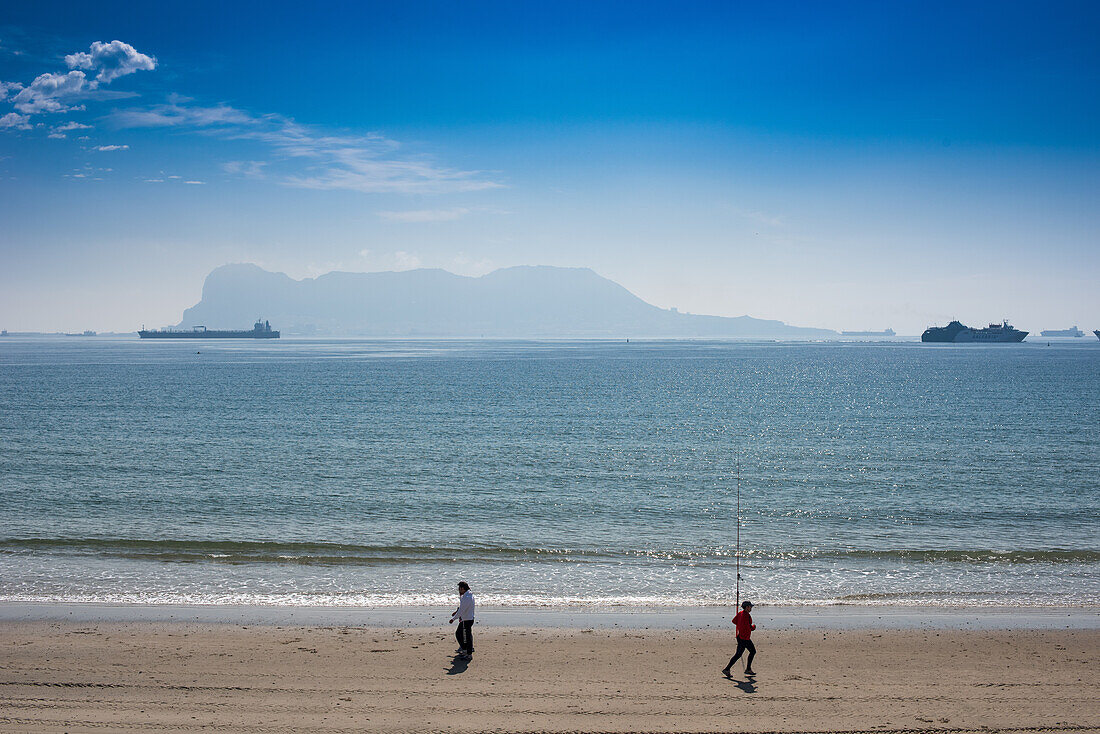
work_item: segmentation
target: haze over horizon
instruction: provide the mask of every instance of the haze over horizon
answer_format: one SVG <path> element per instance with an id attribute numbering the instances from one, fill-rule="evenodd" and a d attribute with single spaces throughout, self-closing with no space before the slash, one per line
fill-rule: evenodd
<path id="1" fill-rule="evenodd" d="M 753 317 L 834 330 L 892 328 L 904 335 L 956 318 L 976 326 L 1005 317 L 1022 329 L 1100 328 L 1100 165 L 1100 7 L 1088 2 L 924 4 L 908 7 L 862 2 L 829 4 L 667 3 L 454 4 L 437 2 L 343 6 L 270 3 L 262 10 L 203 2 L 143 6 L 44 2 L 8 6 L 0 26 L 0 325 L 11 331 L 133 330 L 142 324 L 169 324 L 199 301 L 204 277 L 225 263 L 247 262 L 300 279 L 333 271 L 368 272 L 429 267 L 474 277 L 517 264 L 589 268 L 653 305 L 698 314 Z"/>

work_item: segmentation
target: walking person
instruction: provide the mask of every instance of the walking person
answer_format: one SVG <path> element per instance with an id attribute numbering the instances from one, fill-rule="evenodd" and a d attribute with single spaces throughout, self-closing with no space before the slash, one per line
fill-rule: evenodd
<path id="1" fill-rule="evenodd" d="M 474 623 L 475 601 L 469 586 L 465 581 L 460 581 L 457 586 L 460 598 L 459 606 L 452 616 L 449 623 L 459 622 L 456 631 L 456 636 L 459 646 L 458 652 L 461 657 L 467 660 L 471 658 L 474 651 L 472 637 L 472 627 Z"/>
<path id="2" fill-rule="evenodd" d="M 731 669 L 735 662 L 741 657 L 744 652 L 748 651 L 745 673 L 747 675 L 755 675 L 751 665 L 756 653 L 756 648 L 750 639 L 751 633 L 756 628 L 752 621 L 750 612 L 753 606 L 750 601 L 746 601 L 741 604 L 742 608 L 732 620 L 736 628 L 737 648 L 736 652 L 722 672 L 726 677 L 730 677 Z"/>

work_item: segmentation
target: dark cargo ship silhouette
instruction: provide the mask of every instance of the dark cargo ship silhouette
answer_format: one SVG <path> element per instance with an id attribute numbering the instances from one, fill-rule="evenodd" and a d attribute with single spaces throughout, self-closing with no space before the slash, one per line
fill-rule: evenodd
<path id="1" fill-rule="evenodd" d="M 1023 341 L 1029 332 L 1017 330 L 1005 321 L 1001 324 L 991 324 L 987 327 L 982 329 L 976 329 L 965 326 L 958 321 L 953 321 L 944 327 L 930 327 L 923 333 L 921 338 L 922 342 L 973 343 L 1017 343 Z"/>
<path id="2" fill-rule="evenodd" d="M 234 338 L 275 339 L 280 338 L 280 331 L 271 329 L 269 321 L 257 320 L 252 330 L 211 330 L 203 326 L 195 326 L 189 331 L 178 331 L 166 329 L 162 330 L 149 330 L 143 329 L 138 332 L 140 338 L 144 339 L 151 338 L 170 338 L 174 339 L 203 338 Z"/>
<path id="3" fill-rule="evenodd" d="M 865 331 L 842 331 L 840 335 L 844 336 L 872 337 L 881 336 L 886 336 L 891 337 L 896 336 L 896 332 L 892 328 L 888 328 L 881 331 L 873 331 L 869 330 Z"/>

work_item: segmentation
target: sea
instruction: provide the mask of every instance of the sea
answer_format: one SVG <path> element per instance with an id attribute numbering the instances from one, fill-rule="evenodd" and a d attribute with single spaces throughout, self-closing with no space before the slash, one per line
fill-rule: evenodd
<path id="1" fill-rule="evenodd" d="M 5 337 L 0 340 L 0 602 L 396 607 L 450 604 L 457 580 L 468 580 L 483 606 L 629 608 L 726 606 L 736 595 L 769 605 L 933 605 L 961 607 L 1100 607 L 1100 341 L 1079 339 L 995 345 L 709 341 L 141 340 L 129 337 Z"/>

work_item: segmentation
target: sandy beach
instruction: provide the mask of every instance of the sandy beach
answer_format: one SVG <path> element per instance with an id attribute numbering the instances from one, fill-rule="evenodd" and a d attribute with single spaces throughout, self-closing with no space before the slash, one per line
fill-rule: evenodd
<path id="1" fill-rule="evenodd" d="M 750 680 L 738 668 L 730 681 L 719 674 L 733 646 L 731 633 L 703 630 L 501 628 L 479 625 L 474 660 L 468 665 L 453 658 L 455 644 L 448 628 L 311 627 L 163 622 L 5 621 L 0 630 L 0 729 L 6 732 L 203 731 L 381 731 L 674 732 L 749 731 L 1100 731 L 1100 630 L 759 630 L 757 676 Z"/>

